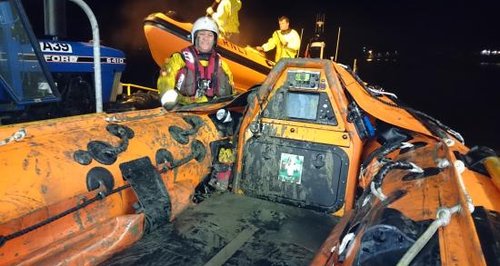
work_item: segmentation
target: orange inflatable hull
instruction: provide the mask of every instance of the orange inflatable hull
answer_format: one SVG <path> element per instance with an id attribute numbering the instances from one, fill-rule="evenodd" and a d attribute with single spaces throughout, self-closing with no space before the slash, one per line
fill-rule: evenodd
<path id="1" fill-rule="evenodd" d="M 98 263 L 141 238 L 144 226 L 144 214 L 136 214 L 133 204 L 137 202 L 137 198 L 120 169 L 122 163 L 144 157 L 155 158 L 159 150 L 168 150 L 179 165 L 161 175 L 161 180 L 167 189 L 170 203 L 168 216 L 172 219 L 190 204 L 194 189 L 209 172 L 211 161 L 210 143 L 220 138 L 211 121 L 205 116 L 196 116 L 196 128 L 188 138 L 189 143 L 181 144 L 173 139 L 169 130 L 174 124 L 179 131 L 193 129 L 185 116 L 167 115 L 162 108 L 114 115 L 96 114 L 0 127 L 1 136 L 10 135 L 22 128 L 26 133 L 26 137 L 1 147 L 1 166 L 9 166 L 2 171 L 0 194 L 0 235 L 7 238 L 0 250 L 0 265 L 20 264 L 33 265 L 53 265 L 60 260 L 67 260 L 71 262 L 86 261 L 91 257 Z M 204 151 L 204 155 L 181 163 L 177 161 L 187 157 L 193 152 L 191 144 L 195 141 Z M 11 234 L 56 217 L 60 218 L 16 237 Z M 153 159 L 151 166 L 159 173 L 166 165 Z M 78 206 L 83 207 L 62 217 L 63 212 Z M 122 135 L 124 129 L 131 131 L 129 136 Z M 88 156 L 94 148 L 94 155 Z M 110 177 L 104 180 L 102 176 Z"/>

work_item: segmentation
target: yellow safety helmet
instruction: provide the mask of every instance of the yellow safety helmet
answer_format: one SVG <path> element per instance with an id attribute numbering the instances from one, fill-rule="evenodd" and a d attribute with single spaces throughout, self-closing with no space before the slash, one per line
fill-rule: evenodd
<path id="1" fill-rule="evenodd" d="M 212 18 L 204 16 L 206 17 L 201 17 L 194 22 L 191 33 L 191 38 L 192 44 L 195 44 L 196 34 L 199 30 L 205 30 L 212 31 L 215 35 L 215 39 L 214 43 L 217 44 L 217 39 L 219 34 L 219 30 L 217 24 Z"/>

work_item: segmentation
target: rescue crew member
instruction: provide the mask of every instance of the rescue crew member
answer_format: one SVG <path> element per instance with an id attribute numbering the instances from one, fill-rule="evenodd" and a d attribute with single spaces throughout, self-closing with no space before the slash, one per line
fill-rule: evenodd
<path id="1" fill-rule="evenodd" d="M 207 14 L 213 18 L 219 27 L 220 37 L 232 39 L 233 34 L 239 34 L 239 20 L 238 13 L 242 5 L 241 0 L 215 0 L 213 5 L 207 8 Z"/>
<path id="2" fill-rule="evenodd" d="M 276 48 L 275 62 L 278 62 L 282 58 L 295 58 L 300 48 L 300 44 L 301 42 L 299 34 L 293 29 L 289 28 L 289 19 L 285 16 L 283 16 L 278 19 L 280 29 L 275 31 L 266 43 L 261 46 L 257 46 L 256 50 L 266 52 Z"/>
<path id="3" fill-rule="evenodd" d="M 162 69 L 157 85 L 159 92 L 162 106 L 168 109 L 174 107 L 177 103 L 182 104 L 199 103 L 206 102 L 211 99 L 217 97 L 229 96 L 233 94 L 233 76 L 227 64 L 223 61 L 221 57 L 215 50 L 217 39 L 219 33 L 218 28 L 214 20 L 208 17 L 201 17 L 195 21 L 191 32 L 192 40 L 192 45 L 184 49 L 179 53 L 174 53 L 166 62 Z"/>

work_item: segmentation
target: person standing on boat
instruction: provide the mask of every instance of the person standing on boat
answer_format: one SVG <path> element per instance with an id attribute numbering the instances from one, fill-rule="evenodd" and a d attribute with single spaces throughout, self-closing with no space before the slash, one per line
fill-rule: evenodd
<path id="1" fill-rule="evenodd" d="M 207 8 L 207 14 L 215 20 L 219 27 L 220 37 L 228 39 L 234 39 L 234 35 L 239 33 L 239 20 L 238 13 L 242 5 L 241 0 L 215 0 L 213 5 Z"/>
<path id="2" fill-rule="evenodd" d="M 277 62 L 282 58 L 294 58 L 296 57 L 300 47 L 301 41 L 299 34 L 293 29 L 289 28 L 289 17 L 283 16 L 278 19 L 280 29 L 275 31 L 266 43 L 261 46 L 257 46 L 256 49 L 262 52 L 266 52 L 276 48 L 275 62 Z"/>
<path id="3" fill-rule="evenodd" d="M 161 103 L 165 108 L 170 109 L 177 103 L 182 104 L 199 103 L 206 102 L 213 98 L 220 97 L 229 96 L 233 94 L 233 76 L 227 64 L 223 61 L 221 57 L 215 50 L 219 33 L 217 25 L 214 20 L 208 17 L 201 17 L 195 21 L 191 32 L 192 40 L 192 45 L 185 48 L 179 53 L 175 53 L 167 60 L 162 69 L 157 85 L 160 96 Z"/>

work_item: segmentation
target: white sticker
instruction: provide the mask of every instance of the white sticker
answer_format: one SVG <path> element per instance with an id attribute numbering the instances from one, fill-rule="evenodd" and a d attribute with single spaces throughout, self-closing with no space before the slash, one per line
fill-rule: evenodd
<path id="1" fill-rule="evenodd" d="M 184 59 L 192 64 L 194 64 L 194 59 L 193 55 L 189 52 L 188 51 L 184 51 L 183 53 L 184 57 Z"/>
<path id="2" fill-rule="evenodd" d="M 301 184 L 301 178 L 303 169 L 304 157 L 299 155 L 285 153 L 281 153 L 280 164 L 278 179 L 281 181 L 293 183 L 297 184 Z"/>
<path id="3" fill-rule="evenodd" d="M 125 63 L 125 59 L 124 58 L 114 57 L 106 57 L 106 63 L 113 64 L 123 64 Z"/>
<path id="4" fill-rule="evenodd" d="M 72 63 L 76 63 L 78 60 L 78 56 L 62 55 L 44 55 L 45 61 L 48 62 L 55 62 Z"/>
<path id="5" fill-rule="evenodd" d="M 176 87 L 179 91 L 182 87 L 182 85 L 184 81 L 185 77 L 185 76 L 182 72 L 179 76 L 176 84 Z"/>
<path id="6" fill-rule="evenodd" d="M 72 48 L 71 44 L 59 42 L 40 42 L 40 48 L 42 52 L 49 52 L 68 53 L 72 53 Z"/>

